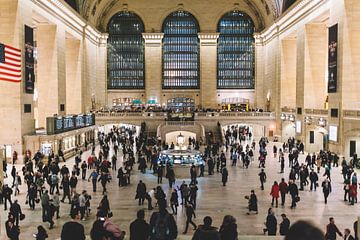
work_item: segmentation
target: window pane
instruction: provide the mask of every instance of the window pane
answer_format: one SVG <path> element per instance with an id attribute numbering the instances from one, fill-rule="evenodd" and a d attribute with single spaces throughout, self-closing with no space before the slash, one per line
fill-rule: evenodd
<path id="1" fill-rule="evenodd" d="M 120 12 L 111 18 L 108 28 L 109 35 L 108 42 L 108 89 L 142 89 L 145 87 L 144 80 L 144 41 L 142 35 L 144 31 L 144 26 L 140 18 L 133 13 L 129 12 Z"/>
<path id="2" fill-rule="evenodd" d="M 164 37 L 163 40 L 163 88 L 188 88 L 190 89 L 199 88 L 199 43 L 198 38 L 199 26 L 197 21 L 190 13 L 183 11 L 177 11 L 168 16 L 165 20 L 163 26 Z"/>
<path id="3" fill-rule="evenodd" d="M 220 34 L 218 41 L 217 58 L 217 68 L 218 70 L 217 85 L 219 89 L 253 89 L 254 87 L 255 64 L 254 33 L 254 24 L 249 16 L 239 11 L 234 11 L 225 15 L 220 21 L 218 25 L 218 31 Z"/>

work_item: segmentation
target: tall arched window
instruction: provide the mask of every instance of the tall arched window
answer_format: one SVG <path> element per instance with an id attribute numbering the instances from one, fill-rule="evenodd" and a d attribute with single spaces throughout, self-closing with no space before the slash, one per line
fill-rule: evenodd
<path id="1" fill-rule="evenodd" d="M 163 43 L 163 88 L 166 89 L 180 88 L 193 89 L 199 88 L 200 79 L 199 68 L 199 41 L 198 39 L 199 25 L 195 17 L 188 12 L 184 11 L 177 11 L 169 15 L 165 20 L 163 24 L 163 30 L 164 34 Z"/>
<path id="2" fill-rule="evenodd" d="M 218 74 L 217 85 L 219 89 L 254 89 L 255 64 L 254 31 L 254 25 L 250 17 L 244 13 L 239 11 L 233 11 L 224 15 L 218 23 L 218 31 L 220 34 L 218 41 L 217 58 L 217 68 Z"/>
<path id="3" fill-rule="evenodd" d="M 140 18 L 135 13 L 124 11 L 118 13 L 112 17 L 108 25 L 108 31 L 109 35 L 108 40 L 108 89 L 142 89 L 145 87 L 144 76 L 144 41 L 142 34 L 144 31 L 144 25 Z"/>

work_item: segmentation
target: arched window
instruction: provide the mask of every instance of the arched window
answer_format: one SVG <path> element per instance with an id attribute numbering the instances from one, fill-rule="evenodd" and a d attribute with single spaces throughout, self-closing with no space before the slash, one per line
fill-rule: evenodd
<path id="1" fill-rule="evenodd" d="M 144 24 L 138 16 L 131 12 L 124 11 L 118 13 L 112 17 L 108 25 L 108 31 L 109 35 L 108 40 L 108 89 L 142 89 L 145 87 L 144 76 L 144 41 L 142 34 L 144 31 Z"/>
<path id="2" fill-rule="evenodd" d="M 193 89 L 199 88 L 200 79 L 199 68 L 199 41 L 198 39 L 199 25 L 195 17 L 188 12 L 184 11 L 178 11 L 169 15 L 165 20 L 163 24 L 163 30 L 164 34 L 163 43 L 163 88 L 166 89 L 180 88 Z"/>
<path id="3" fill-rule="evenodd" d="M 284 0 L 283 11 L 284 12 L 293 5 L 296 1 L 297 0 Z"/>
<path id="4" fill-rule="evenodd" d="M 70 6 L 76 11 L 78 11 L 78 9 L 77 5 L 76 0 L 65 0 L 66 3 Z"/>
<path id="5" fill-rule="evenodd" d="M 224 15 L 218 23 L 218 31 L 220 34 L 218 41 L 217 58 L 217 85 L 219 89 L 254 89 L 255 64 L 254 31 L 254 25 L 250 17 L 244 13 L 239 11 L 233 11 Z"/>

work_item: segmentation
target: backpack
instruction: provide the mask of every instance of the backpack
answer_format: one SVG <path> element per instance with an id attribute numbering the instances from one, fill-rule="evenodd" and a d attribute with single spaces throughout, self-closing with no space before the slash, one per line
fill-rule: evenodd
<path id="1" fill-rule="evenodd" d="M 169 226 L 169 222 L 168 220 L 170 215 L 167 213 L 163 216 L 159 213 L 158 212 L 156 219 L 154 227 L 152 231 L 153 231 L 153 233 L 154 239 L 161 240 L 165 240 L 169 238 L 170 232 Z"/>

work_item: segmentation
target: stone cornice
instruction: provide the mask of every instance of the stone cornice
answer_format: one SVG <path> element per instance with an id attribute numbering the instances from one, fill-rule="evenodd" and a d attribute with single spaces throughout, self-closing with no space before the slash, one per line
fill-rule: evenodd
<path id="1" fill-rule="evenodd" d="M 74 30 L 80 34 L 84 34 L 86 38 L 95 43 L 95 44 L 99 44 L 104 35 L 100 32 L 94 27 L 90 25 L 75 11 L 70 7 L 62 0 L 31 0 L 36 6 L 49 13 L 67 26 Z"/>
<path id="2" fill-rule="evenodd" d="M 157 47 L 161 45 L 163 37 L 164 37 L 164 33 L 142 33 L 142 35 L 145 41 L 145 45 L 150 47 L 152 46 Z"/>
<path id="3" fill-rule="evenodd" d="M 293 27 L 300 22 L 306 17 L 311 14 L 317 11 L 323 7 L 327 7 L 329 0 L 302 0 L 297 4 L 288 12 L 284 15 L 278 19 L 277 19 L 275 23 L 262 32 L 254 36 L 257 40 L 257 44 L 264 45 L 288 30 Z"/>
<path id="4" fill-rule="evenodd" d="M 219 33 L 198 33 L 198 36 L 200 40 L 200 44 L 203 46 L 216 46 L 217 44 L 217 40 L 219 36 Z"/>

